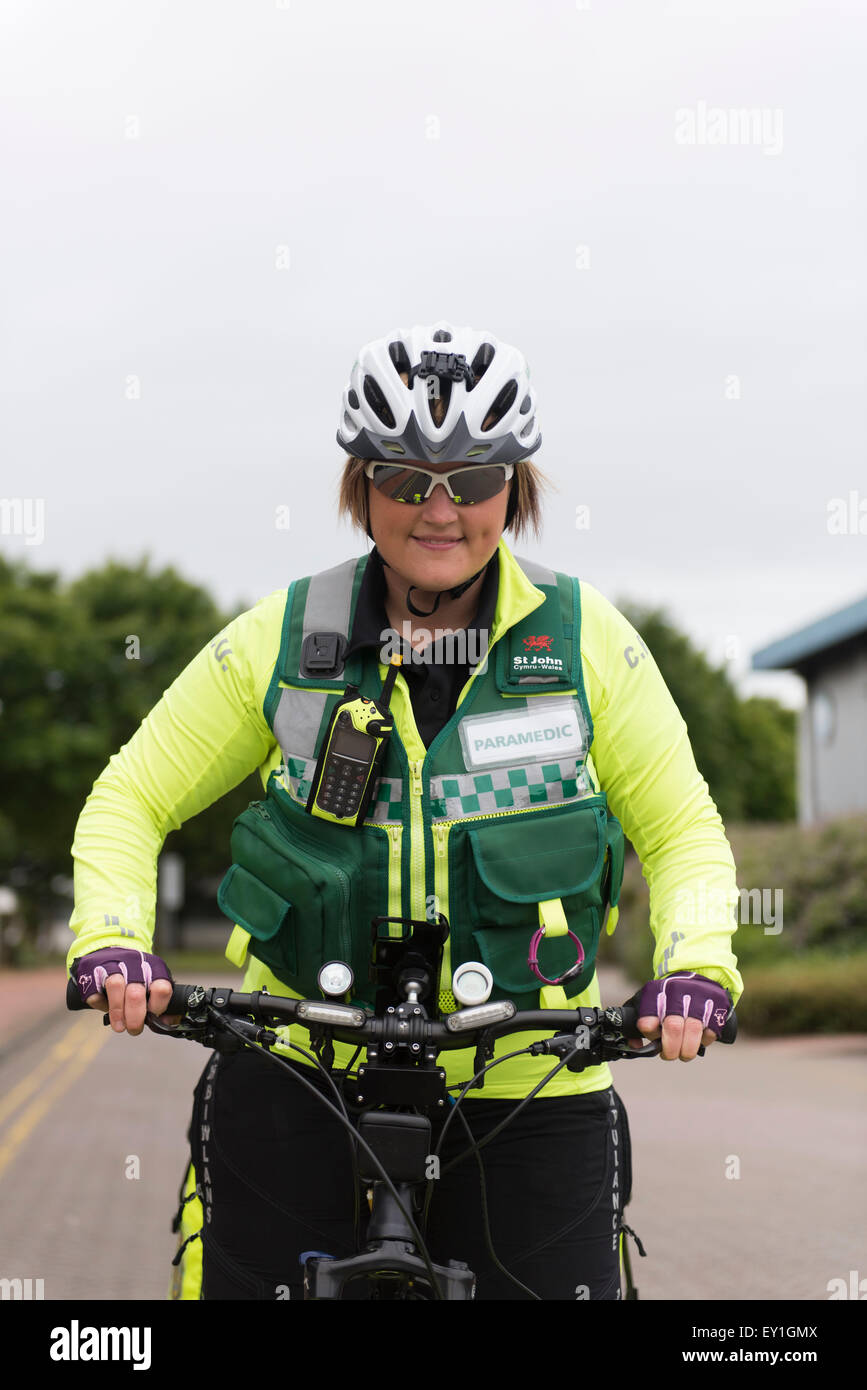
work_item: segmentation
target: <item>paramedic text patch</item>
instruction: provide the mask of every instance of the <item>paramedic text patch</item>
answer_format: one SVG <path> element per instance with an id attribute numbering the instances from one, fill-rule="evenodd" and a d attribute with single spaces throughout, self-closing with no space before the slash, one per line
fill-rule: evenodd
<path id="1" fill-rule="evenodd" d="M 499 713 L 470 716 L 461 721 L 459 728 L 466 768 L 473 769 L 536 761 L 550 761 L 572 755 L 581 762 L 587 753 L 586 732 L 577 699 L 540 698 L 528 699 L 527 705 Z"/>

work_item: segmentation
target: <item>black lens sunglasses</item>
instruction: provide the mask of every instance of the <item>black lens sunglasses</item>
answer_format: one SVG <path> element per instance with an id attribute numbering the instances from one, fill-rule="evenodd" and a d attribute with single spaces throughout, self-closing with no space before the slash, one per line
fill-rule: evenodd
<path id="1" fill-rule="evenodd" d="M 363 470 L 379 491 L 392 500 L 418 505 L 426 501 L 438 483 L 442 483 L 451 499 L 459 506 L 472 505 L 489 499 L 501 492 L 513 475 L 514 467 L 513 463 L 498 463 L 470 466 L 466 465 L 438 473 L 417 465 L 398 465 L 369 460 Z M 452 479 L 458 479 L 456 486 L 452 485 Z"/>

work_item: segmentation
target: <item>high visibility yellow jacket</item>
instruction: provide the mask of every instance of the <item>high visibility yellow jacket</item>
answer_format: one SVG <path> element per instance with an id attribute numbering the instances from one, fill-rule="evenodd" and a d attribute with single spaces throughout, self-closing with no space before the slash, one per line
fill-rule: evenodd
<path id="1" fill-rule="evenodd" d="M 70 926 L 77 935 L 68 960 L 105 946 L 126 945 L 149 951 L 153 939 L 157 858 L 166 836 L 258 769 L 264 788 L 272 771 L 284 769 L 283 753 L 264 713 L 281 652 L 287 591 L 281 588 L 236 619 L 193 659 L 97 780 L 78 822 L 72 851 L 75 863 L 75 907 Z M 580 662 L 594 738 L 583 768 L 593 792 L 606 792 L 610 809 L 635 847 L 650 889 L 655 975 L 694 969 L 727 987 L 736 1005 L 743 986 L 731 948 L 736 897 L 735 867 L 722 822 L 694 760 L 685 724 L 648 649 L 631 625 L 593 586 L 580 581 Z M 491 647 L 545 601 L 501 539 L 499 547 L 499 584 Z M 494 1068 L 478 1097 L 522 1097 L 551 1070 L 551 1059 L 521 1057 Z M 406 681 L 398 674 L 391 705 L 396 730 L 410 762 L 419 765 L 427 753 L 416 728 Z M 542 1094 L 551 1096 L 603 1089 L 612 1083 L 608 1066 L 574 1074 L 562 1069 Z M 259 959 L 249 960 L 242 988 L 292 994 Z M 449 1084 L 472 1076 L 473 1052 L 461 1051 L 443 1055 Z M 596 976 L 571 1003 L 593 1006 L 601 1003 Z M 498 1046 L 498 1054 L 520 1047 L 524 1035 L 511 1035 Z M 285 1038 L 306 1043 L 305 1030 L 293 1026 Z M 412 886 L 411 901 L 424 903 L 424 883 Z M 336 1065 L 346 1063 L 351 1049 L 337 1047 Z"/>

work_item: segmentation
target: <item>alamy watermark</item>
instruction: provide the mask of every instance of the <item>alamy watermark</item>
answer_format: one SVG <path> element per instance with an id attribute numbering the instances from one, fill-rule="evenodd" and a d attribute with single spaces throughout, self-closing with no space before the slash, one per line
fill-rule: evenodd
<path id="1" fill-rule="evenodd" d="M 0 1300 L 44 1300 L 45 1296 L 44 1289 L 45 1282 L 43 1278 L 0 1278 Z"/>
<path id="2" fill-rule="evenodd" d="M 736 922 L 742 925 L 761 925 L 765 935 L 778 935 L 783 929 L 783 890 L 766 888 L 740 889 L 731 891 L 707 886 L 703 883 L 696 889 L 680 889 L 675 896 L 675 922 L 679 925 L 705 925 L 724 922 L 733 911 Z"/>
<path id="3" fill-rule="evenodd" d="M 51 1334 L 50 1358 L 55 1361 L 132 1361 L 134 1370 L 148 1370 L 151 1365 L 151 1327 L 130 1327 L 80 1326 L 78 1319 L 73 1319 L 69 1327 L 59 1326 L 52 1329 Z"/>
<path id="4" fill-rule="evenodd" d="M 830 535 L 867 535 L 867 496 L 862 497 L 857 490 L 849 490 L 848 498 L 830 498 L 827 504 L 826 528 Z"/>
<path id="5" fill-rule="evenodd" d="M 704 101 L 698 101 L 695 106 L 678 108 L 675 113 L 675 142 L 681 145 L 698 146 L 755 146 L 761 148 L 765 155 L 777 156 L 783 149 L 783 111 L 779 108 L 725 108 L 709 105 Z"/>
<path id="6" fill-rule="evenodd" d="M 44 541 L 44 498 L 0 498 L 0 535 L 23 535 L 27 545 L 38 545 Z"/>
<path id="7" fill-rule="evenodd" d="M 416 627 L 408 620 L 404 620 L 400 631 L 394 628 L 385 629 L 380 634 L 381 647 L 379 660 L 384 664 L 389 664 L 393 656 L 405 654 L 406 647 L 411 646 L 413 639 L 424 642 L 421 650 L 414 649 L 413 661 L 429 664 L 435 661 L 445 664 L 477 666 L 487 654 L 490 633 L 487 629 L 462 629 L 456 632 L 450 629 Z"/>
<path id="8" fill-rule="evenodd" d="M 848 1299 L 862 1301 L 867 1300 L 867 1278 L 861 1278 L 858 1270 L 849 1270 L 847 1279 L 840 1277 L 830 1279 L 826 1286 L 830 1300 Z"/>

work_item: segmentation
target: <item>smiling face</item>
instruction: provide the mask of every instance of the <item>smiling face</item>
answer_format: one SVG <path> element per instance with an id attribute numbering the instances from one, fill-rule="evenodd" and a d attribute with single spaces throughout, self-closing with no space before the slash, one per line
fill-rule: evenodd
<path id="1" fill-rule="evenodd" d="M 427 500 L 419 506 L 389 499 L 367 480 L 367 495 L 370 526 L 377 548 L 399 581 L 423 591 L 438 592 L 456 587 L 485 566 L 495 552 L 504 529 L 510 489 L 515 484 L 511 480 L 501 492 L 483 502 L 458 507 L 442 485 L 437 485 Z M 424 464 L 430 471 L 440 473 L 462 465 L 445 462 L 440 464 Z"/>

